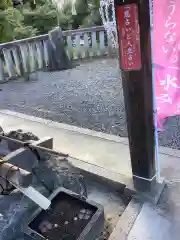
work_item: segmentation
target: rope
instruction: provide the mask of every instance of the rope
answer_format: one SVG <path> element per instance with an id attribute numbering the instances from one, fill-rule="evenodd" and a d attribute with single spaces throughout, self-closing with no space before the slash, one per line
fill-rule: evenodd
<path id="1" fill-rule="evenodd" d="M 39 152 L 37 151 L 38 150 L 33 148 L 29 145 L 32 143 L 28 142 L 26 142 L 23 144 L 24 148 L 28 148 L 36 157 L 39 162 L 41 159 Z"/>
<path id="2" fill-rule="evenodd" d="M 35 156 L 37 158 L 38 162 L 41 160 L 41 157 L 38 151 L 36 150 L 38 149 L 35 149 L 31 148 L 30 143 L 30 142 L 26 142 L 23 144 L 24 148 L 28 148 Z M 35 171 L 35 169 L 32 169 L 32 173 L 36 176 L 37 179 L 44 187 L 49 193 L 52 193 L 52 190 L 44 183 L 45 182 L 41 180 L 38 175 Z"/>

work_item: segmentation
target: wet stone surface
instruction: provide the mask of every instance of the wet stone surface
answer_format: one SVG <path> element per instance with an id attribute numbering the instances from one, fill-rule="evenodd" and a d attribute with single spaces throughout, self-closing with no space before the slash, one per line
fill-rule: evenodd
<path id="1" fill-rule="evenodd" d="M 33 166 L 33 160 L 32 163 L 32 169 L 31 170 L 34 174 L 34 180 L 32 186 L 42 193 L 43 195 L 47 197 L 57 188 L 61 186 L 71 190 L 76 193 L 85 196 L 87 196 L 86 190 L 83 177 L 79 173 L 66 159 L 60 159 L 56 156 L 51 156 L 47 154 L 41 159 L 36 167 Z M 0 240 L 8 240 L 27 239 L 31 239 L 31 238 L 24 236 L 22 232 L 24 225 L 28 223 L 28 220 L 32 213 L 36 210 L 38 206 L 30 200 L 15 189 L 8 195 L 0 195 Z M 26 170 L 30 170 L 30 164 L 31 163 L 27 163 L 27 168 L 25 167 Z M 31 138 L 37 137 L 30 134 L 24 134 L 26 137 L 31 135 Z M 29 154 L 28 150 L 24 150 Z M 21 165 L 20 161 L 18 165 Z M 56 166 L 58 163 L 58 169 Z M 18 134 L 19 136 L 23 134 Z"/>
<path id="2" fill-rule="evenodd" d="M 117 191 L 117 189 L 107 184 L 88 179 L 80 174 L 79 170 L 74 167 L 67 159 L 59 158 L 59 157 L 47 154 L 43 154 L 41 160 L 39 160 L 38 164 L 34 164 L 34 160 L 37 161 L 36 157 L 27 149 L 25 149 L 27 154 L 31 153 L 30 157 L 31 161 L 24 161 L 24 158 L 18 158 L 17 166 L 22 166 L 23 163 L 23 168 L 29 171 L 32 171 L 34 175 L 34 180 L 32 185 L 45 196 L 48 197 L 53 191 L 59 187 L 63 187 L 98 203 L 104 207 L 105 217 L 105 226 L 101 236 L 97 240 L 106 240 L 109 236 L 116 224 L 120 216 L 126 207 L 130 199 L 126 199 L 122 192 Z M 31 237 L 23 233 L 24 225 L 27 226 L 31 215 L 38 207 L 38 206 L 26 197 L 21 194 L 18 190 L 13 190 L 10 195 L 4 196 L 0 196 L 0 240 L 32 240 Z M 24 136 L 23 140 L 25 141 L 30 138 L 37 139 L 37 137 L 31 133 L 25 133 L 20 130 L 6 134 L 10 136 L 18 136 L 22 141 L 22 137 Z M 87 215 L 83 209 L 77 217 L 82 218 Z M 27 155 L 26 159 L 30 159 Z"/>
<path id="3" fill-rule="evenodd" d="M 76 169 L 68 162 L 66 160 L 62 161 L 60 159 L 52 157 L 51 158 L 47 157 L 46 161 L 41 161 L 39 167 L 35 170 L 38 177 L 38 181 L 36 176 L 34 180 L 33 186 L 43 194 L 48 197 L 50 195 L 48 189 L 53 190 L 60 186 L 64 187 L 73 191 L 81 195 L 88 196 L 89 199 L 94 201 L 104 206 L 106 221 L 105 227 L 103 232 L 101 236 L 96 240 L 107 240 L 111 232 L 128 203 L 124 201 L 123 196 L 119 193 L 101 184 L 98 184 L 94 182 L 89 182 L 86 178 L 84 182 Z M 37 205 L 16 190 L 8 196 L 4 196 L 0 198 L 0 240 L 32 240 L 32 238 L 28 236 L 23 233 L 24 223 L 27 227 L 29 216 L 37 209 Z M 39 181 L 40 178 L 46 186 L 46 189 Z"/>

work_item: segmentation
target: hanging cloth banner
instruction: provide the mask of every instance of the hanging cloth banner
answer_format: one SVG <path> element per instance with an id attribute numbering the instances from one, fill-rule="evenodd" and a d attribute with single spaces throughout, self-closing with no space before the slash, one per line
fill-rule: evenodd
<path id="1" fill-rule="evenodd" d="M 180 115 L 180 0 L 153 0 L 153 62 L 156 92 L 157 116 L 158 123 L 158 127 L 161 127 L 164 119 L 170 116 L 176 115 Z"/>

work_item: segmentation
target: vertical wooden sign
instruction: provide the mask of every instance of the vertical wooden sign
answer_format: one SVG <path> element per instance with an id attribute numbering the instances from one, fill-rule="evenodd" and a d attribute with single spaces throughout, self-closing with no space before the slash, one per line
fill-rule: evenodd
<path id="1" fill-rule="evenodd" d="M 136 4 L 130 4 L 128 5 L 118 6 L 116 10 L 117 19 L 117 23 L 119 38 L 120 63 L 120 68 L 125 71 L 136 70 L 140 70 L 142 66 L 141 59 L 140 38 L 139 20 L 138 13 L 138 8 Z"/>

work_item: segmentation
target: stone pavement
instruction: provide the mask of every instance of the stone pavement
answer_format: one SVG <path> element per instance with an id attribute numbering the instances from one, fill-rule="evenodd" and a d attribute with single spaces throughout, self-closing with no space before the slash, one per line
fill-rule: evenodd
<path id="1" fill-rule="evenodd" d="M 0 124 L 5 130 L 21 128 L 26 131 L 31 131 L 39 136 L 39 137 L 50 136 L 54 138 L 54 146 L 57 150 L 68 153 L 74 158 L 82 160 L 88 163 L 97 165 L 101 168 L 106 169 L 110 173 L 108 177 L 117 179 L 117 176 L 122 175 L 130 177 L 131 175 L 131 169 L 127 139 L 93 131 L 87 129 L 83 129 L 63 124 L 53 122 L 49 120 L 39 119 L 29 116 L 5 110 L 0 112 Z M 157 206 L 153 206 L 148 203 L 144 203 L 140 212 L 138 213 L 132 228 L 128 230 L 128 236 L 124 239 L 133 240 L 165 240 L 171 239 L 175 240 L 179 239 L 178 234 L 180 227 L 180 151 L 168 148 L 160 147 L 161 171 L 162 176 L 166 179 L 167 185 L 163 193 Z M 77 161 L 80 167 L 82 167 L 81 163 Z M 119 240 L 122 238 L 111 238 Z"/>
<path id="2" fill-rule="evenodd" d="M 128 238 L 128 240 L 157 240 L 178 240 L 179 236 L 177 231 L 174 227 L 170 219 L 164 212 L 159 209 L 155 209 L 154 207 L 147 203 L 145 203 L 142 208 L 134 224 L 134 225 L 130 231 Z"/>
<path id="3" fill-rule="evenodd" d="M 109 239 L 110 240 L 179 240 L 179 226 L 178 222 L 173 220 L 173 217 L 164 210 L 161 209 L 159 205 L 158 206 L 154 206 L 147 202 L 143 203 L 141 201 L 133 199 L 129 204 L 125 210 L 123 214 L 113 231 Z"/>

